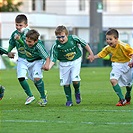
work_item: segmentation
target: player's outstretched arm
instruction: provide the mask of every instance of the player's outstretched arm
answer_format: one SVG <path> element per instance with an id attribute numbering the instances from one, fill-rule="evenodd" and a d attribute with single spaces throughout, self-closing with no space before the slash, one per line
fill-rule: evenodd
<path id="1" fill-rule="evenodd" d="M 94 55 L 94 59 L 101 58 L 97 55 Z"/>
<path id="2" fill-rule="evenodd" d="M 88 57 L 91 63 L 92 61 L 93 63 L 94 57 L 94 56 L 93 52 L 88 44 L 85 46 L 85 48 L 89 53 L 89 57 Z"/>

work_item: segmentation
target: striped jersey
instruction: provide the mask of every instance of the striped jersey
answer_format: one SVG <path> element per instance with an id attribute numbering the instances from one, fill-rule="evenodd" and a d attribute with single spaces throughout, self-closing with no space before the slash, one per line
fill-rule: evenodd
<path id="1" fill-rule="evenodd" d="M 67 42 L 63 44 L 61 43 L 57 40 L 56 40 L 51 49 L 50 53 L 50 57 L 52 61 L 52 62 L 56 62 L 56 60 L 58 60 L 62 62 L 74 61 L 75 60 L 79 58 L 80 56 L 81 58 L 82 53 L 80 48 L 83 47 L 85 47 L 87 43 L 86 42 L 75 35 L 70 35 L 68 36 L 68 40 Z"/>
<path id="2" fill-rule="evenodd" d="M 21 33 L 16 30 L 13 32 L 9 40 L 9 43 L 8 52 L 11 52 L 12 49 L 16 47 L 16 48 L 18 52 L 18 56 L 22 58 L 26 58 L 25 55 L 24 44 L 15 39 L 15 35 L 18 34 L 19 34 L 22 40 L 24 41 L 26 38 L 26 33 L 27 33 L 29 29 L 27 27 L 25 31 L 26 32 Z"/>
<path id="3" fill-rule="evenodd" d="M 25 48 L 24 46 L 26 58 L 27 61 L 32 62 L 36 60 L 40 60 L 43 59 L 45 61 L 47 57 L 48 59 L 49 55 L 46 50 L 42 41 L 41 40 L 37 40 L 39 41 L 31 47 L 27 47 L 29 46 L 25 43 Z"/>
<path id="4" fill-rule="evenodd" d="M 4 49 L 1 47 L 0 48 L 0 55 L 4 54 L 8 54 L 8 52 Z"/>
<path id="5" fill-rule="evenodd" d="M 133 50 L 130 46 L 130 45 L 123 42 L 122 41 L 118 41 L 118 42 L 115 48 L 112 47 L 108 45 L 104 48 L 103 49 L 102 51 L 97 54 L 99 56 L 97 57 L 103 58 L 109 54 L 111 54 L 111 61 L 114 62 L 122 63 L 129 62 L 131 58 L 131 55 L 133 55 Z"/>

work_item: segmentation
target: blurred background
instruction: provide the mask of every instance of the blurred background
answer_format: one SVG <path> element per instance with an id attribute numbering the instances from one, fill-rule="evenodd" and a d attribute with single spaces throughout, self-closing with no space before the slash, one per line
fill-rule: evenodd
<path id="1" fill-rule="evenodd" d="M 55 28 L 59 25 L 65 25 L 69 30 L 69 34 L 74 34 L 82 38 L 89 43 L 95 55 L 106 45 L 105 38 L 105 34 L 108 28 L 116 28 L 119 32 L 120 36 L 119 39 L 127 43 L 133 47 L 133 0 L 0 0 L 0 44 L 3 48 L 7 49 L 9 44 L 8 42 L 10 37 L 12 33 L 15 29 L 15 17 L 19 14 L 23 14 L 23 13 L 27 16 L 28 20 L 28 24 L 31 29 L 37 30 L 40 34 L 40 38 L 43 42 L 48 52 L 56 38 L 54 34 Z M 82 65 L 83 67 L 94 66 L 110 66 L 110 58 L 96 60 L 91 64 L 86 58 L 89 54 L 83 49 L 83 56 Z M 0 70 L 8 67 L 15 67 L 15 63 L 17 59 L 17 54 L 14 60 L 10 60 L 5 56 L 0 57 Z M 14 49 L 15 53 L 17 51 Z"/>

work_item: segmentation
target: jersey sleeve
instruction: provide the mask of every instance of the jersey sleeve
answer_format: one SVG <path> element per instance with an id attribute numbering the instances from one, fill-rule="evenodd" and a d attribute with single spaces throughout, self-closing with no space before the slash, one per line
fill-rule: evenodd
<path id="1" fill-rule="evenodd" d="M 49 57 L 49 55 L 44 46 L 42 42 L 39 42 L 36 46 L 39 52 L 41 58 L 45 60 L 47 60 L 45 59 Z"/>
<path id="2" fill-rule="evenodd" d="M 86 46 L 87 44 L 88 43 L 84 40 L 75 35 L 72 35 L 72 38 L 78 43 L 76 44 L 80 44 L 82 48 Z"/>
<path id="3" fill-rule="evenodd" d="M 15 32 L 13 32 L 9 40 L 9 43 L 8 52 L 12 52 L 10 51 L 15 47 L 15 43 L 16 43 L 14 38 Z"/>
<path id="4" fill-rule="evenodd" d="M 52 45 L 50 52 L 50 59 L 52 62 L 56 62 L 58 57 L 58 51 L 57 47 L 56 42 Z"/>
<path id="5" fill-rule="evenodd" d="M 127 45 L 126 43 L 125 47 L 126 51 L 125 49 L 125 54 L 130 56 L 133 55 L 133 50 L 128 43 Z"/>
<path id="6" fill-rule="evenodd" d="M 8 53 L 6 50 L 1 47 L 0 48 L 0 55 L 5 54 L 7 55 Z"/>
<path id="7" fill-rule="evenodd" d="M 103 51 L 101 51 L 96 55 L 100 58 L 103 58 L 107 56 L 109 53 L 107 49 L 107 47 L 106 47 L 101 50 Z"/>

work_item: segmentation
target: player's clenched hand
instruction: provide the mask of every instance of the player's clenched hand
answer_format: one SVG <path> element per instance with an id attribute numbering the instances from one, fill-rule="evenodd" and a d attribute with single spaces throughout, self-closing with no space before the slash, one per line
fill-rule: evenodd
<path id="1" fill-rule="evenodd" d="M 9 52 L 8 55 L 9 58 L 14 58 L 15 54 L 15 52 Z"/>
<path id="2" fill-rule="evenodd" d="M 48 71 L 49 69 L 49 63 L 48 65 L 47 63 L 43 65 L 42 68 L 43 70 Z"/>
<path id="3" fill-rule="evenodd" d="M 128 65 L 131 69 L 133 66 L 133 62 L 129 62 Z"/>

